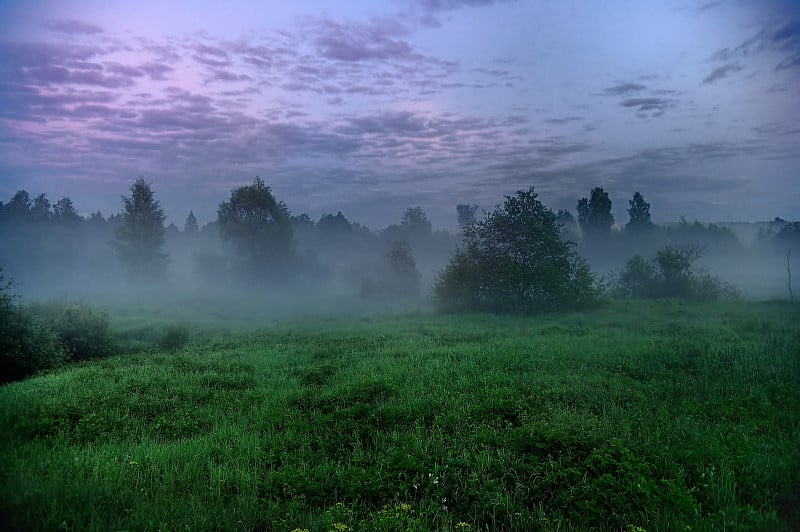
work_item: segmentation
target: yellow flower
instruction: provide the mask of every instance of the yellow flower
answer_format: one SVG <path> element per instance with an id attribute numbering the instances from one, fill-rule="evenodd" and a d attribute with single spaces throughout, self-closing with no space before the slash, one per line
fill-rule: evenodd
<path id="1" fill-rule="evenodd" d="M 334 530 L 341 532 L 344 532 L 350 530 L 348 526 L 343 523 L 337 522 L 332 525 Z"/>
<path id="2" fill-rule="evenodd" d="M 471 525 L 465 522 L 461 521 L 456 524 L 456 528 L 460 529 L 464 529 L 464 530 L 472 528 L 471 527 Z"/>

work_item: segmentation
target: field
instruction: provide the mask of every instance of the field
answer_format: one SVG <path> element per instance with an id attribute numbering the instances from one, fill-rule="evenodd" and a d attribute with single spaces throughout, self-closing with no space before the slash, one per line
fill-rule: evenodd
<path id="1" fill-rule="evenodd" d="M 536 530 L 606 529 L 627 530 L 800 530 L 800 306 L 777 302 L 686 303 L 665 301 L 609 304 L 590 312 L 526 318 L 482 315 L 445 316 L 422 313 L 381 317 L 301 320 L 201 337 L 173 352 L 154 349 L 72 366 L 0 388 L 0 526 L 7 530 Z"/>

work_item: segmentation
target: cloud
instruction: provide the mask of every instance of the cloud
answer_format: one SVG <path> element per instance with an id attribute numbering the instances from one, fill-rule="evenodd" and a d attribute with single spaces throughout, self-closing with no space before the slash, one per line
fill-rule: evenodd
<path id="1" fill-rule="evenodd" d="M 734 48 L 728 47 L 718 50 L 710 57 L 710 61 L 725 62 L 730 62 L 736 59 L 745 60 L 757 54 L 768 54 L 777 55 L 781 57 L 775 65 L 775 70 L 788 70 L 800 67 L 800 20 L 793 20 L 777 25 L 770 25 L 765 27 L 755 35 L 747 39 Z"/>
<path id="2" fill-rule="evenodd" d="M 71 35 L 95 35 L 105 33 L 102 27 L 92 24 L 72 19 L 67 19 L 65 20 L 59 20 L 50 22 L 46 28 L 53 32 Z"/>
<path id="3" fill-rule="evenodd" d="M 516 0 L 418 0 L 418 4 L 424 9 L 430 11 L 440 11 L 451 10 L 463 7 L 474 7 L 491 5 Z"/>
<path id="4" fill-rule="evenodd" d="M 162 63 L 152 62 L 139 64 L 138 69 L 150 77 L 151 80 L 156 81 L 162 81 L 168 79 L 166 75 L 173 73 L 174 69 L 170 66 Z"/>
<path id="5" fill-rule="evenodd" d="M 420 58 L 421 54 L 416 54 L 409 43 L 395 37 L 405 34 L 406 30 L 397 21 L 390 19 L 384 19 L 374 20 L 366 24 L 351 22 L 338 22 L 325 18 L 317 20 L 315 24 L 317 33 L 315 41 L 320 55 L 328 59 L 343 61 L 361 61 L 395 59 L 400 59 L 404 60 Z"/>
<path id="6" fill-rule="evenodd" d="M 632 108 L 641 114 L 645 114 L 652 111 L 652 116 L 660 116 L 668 109 L 675 107 L 677 101 L 673 99 L 669 99 L 650 97 L 644 98 L 632 98 L 624 100 L 619 104 L 623 107 Z"/>
<path id="7" fill-rule="evenodd" d="M 604 93 L 610 95 L 624 96 L 634 92 L 639 92 L 648 88 L 644 85 L 635 83 L 622 83 L 617 85 L 604 89 Z"/>
<path id="8" fill-rule="evenodd" d="M 738 62 L 733 63 L 729 63 L 716 68 L 706 76 L 702 82 L 702 84 L 708 84 L 717 81 L 726 77 L 731 73 L 739 72 L 745 68 Z"/>

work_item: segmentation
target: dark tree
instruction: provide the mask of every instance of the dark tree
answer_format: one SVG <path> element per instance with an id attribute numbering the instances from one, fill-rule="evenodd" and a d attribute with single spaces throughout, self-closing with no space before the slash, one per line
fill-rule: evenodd
<path id="1" fill-rule="evenodd" d="M 404 241 L 393 241 L 386 256 L 386 261 L 389 271 L 389 278 L 387 281 L 387 290 L 394 295 L 409 296 L 418 296 L 420 289 L 420 279 L 421 277 L 416 265 L 412 250 L 408 243 Z"/>
<path id="2" fill-rule="evenodd" d="M 256 177 L 251 185 L 244 186 L 233 189 L 229 201 L 221 203 L 218 210 L 219 229 L 223 240 L 234 245 L 239 266 L 248 273 L 258 274 L 270 271 L 274 272 L 283 268 L 291 262 L 294 254 L 293 232 L 289 212 L 285 204 L 276 200 L 271 191 L 260 178 Z"/>
<path id="3" fill-rule="evenodd" d="M 519 191 L 513 196 L 507 196 L 504 204 L 466 230 L 463 247 L 457 251 L 435 282 L 434 296 L 439 308 L 451 311 L 475 310 L 480 311 L 529 313 L 585 306 L 596 299 L 594 281 L 587 265 L 574 251 L 571 244 L 562 240 L 555 215 L 540 202 L 532 187 L 525 191 Z"/>
<path id="4" fill-rule="evenodd" d="M 462 204 L 458 204 L 456 208 L 458 216 L 458 223 L 459 229 L 463 232 L 468 227 L 474 224 L 476 220 L 475 214 L 476 214 L 478 207 L 477 205 Z"/>
<path id="5" fill-rule="evenodd" d="M 191 210 L 190 211 L 186 218 L 183 231 L 187 234 L 197 234 L 199 231 L 199 226 L 195 216 Z"/>
<path id="6" fill-rule="evenodd" d="M 350 233 L 351 229 L 351 224 L 343 214 L 339 211 L 336 216 L 328 213 L 322 215 L 320 219 L 316 224 L 316 228 L 321 234 L 329 236 L 339 236 Z"/>
<path id="7" fill-rule="evenodd" d="M 567 210 L 561 208 L 556 215 L 557 224 L 559 226 L 562 239 L 569 242 L 577 242 L 579 238 L 578 231 L 578 226 L 572 214 Z"/>
<path id="8" fill-rule="evenodd" d="M 655 226 L 651 221 L 650 208 L 650 204 L 644 200 L 643 196 L 639 192 L 635 192 L 629 203 L 630 208 L 628 209 L 629 221 L 626 225 L 626 233 L 637 235 L 646 232 Z"/>
<path id="9" fill-rule="evenodd" d="M 114 244 L 123 260 L 128 264 L 132 275 L 147 277 L 163 273 L 167 260 L 166 255 L 162 251 L 164 243 L 164 225 L 165 215 L 154 195 L 151 185 L 140 176 L 130 187 L 130 197 L 122 196 L 123 211 L 121 215 L 121 219 L 116 227 Z"/>
<path id="10" fill-rule="evenodd" d="M 611 211 L 612 203 L 607 192 L 601 187 L 595 187 L 590 194 L 590 198 L 581 198 L 577 205 L 578 217 L 578 221 L 581 227 L 584 238 L 588 238 L 593 239 L 607 237 L 611 235 L 611 231 L 614 221 Z"/>
<path id="11" fill-rule="evenodd" d="M 56 202 L 53 207 L 53 219 L 55 222 L 65 226 L 74 226 L 82 221 L 82 217 L 75 210 L 73 203 L 69 197 L 64 197 Z"/>
<path id="12" fill-rule="evenodd" d="M 432 225 L 425 212 L 420 206 L 409 207 L 404 211 L 400 226 L 402 232 L 412 237 L 429 236 L 432 232 Z"/>
<path id="13" fill-rule="evenodd" d="M 45 194 L 40 194 L 34 199 L 30 213 L 34 220 L 41 222 L 46 222 L 52 219 L 51 203 L 47 198 Z"/>
<path id="14" fill-rule="evenodd" d="M 11 221 L 22 221 L 30 218 L 31 200 L 28 192 L 24 190 L 17 191 L 9 202 L 5 206 L 3 211 L 4 217 Z"/>

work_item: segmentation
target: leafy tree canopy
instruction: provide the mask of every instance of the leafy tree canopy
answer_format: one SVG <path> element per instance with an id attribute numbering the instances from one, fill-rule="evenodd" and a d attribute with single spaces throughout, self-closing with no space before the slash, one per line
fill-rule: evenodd
<path id="1" fill-rule="evenodd" d="M 452 311 L 481 311 L 529 313 L 584 306 L 595 301 L 596 291 L 593 278 L 585 261 L 576 254 L 571 244 L 562 240 L 555 215 L 538 200 L 534 188 L 530 187 L 527 191 L 520 190 L 513 196 L 507 196 L 505 203 L 466 230 L 463 247 L 457 251 L 435 282 L 434 297 L 440 309 Z"/>
<path id="2" fill-rule="evenodd" d="M 130 186 L 130 197 L 122 197 L 123 210 L 120 221 L 116 227 L 114 244 L 120 255 L 128 264 L 133 276 L 148 276 L 163 273 L 166 263 L 166 256 L 162 251 L 164 243 L 164 225 L 165 215 L 154 195 L 151 185 L 140 176 Z"/>

